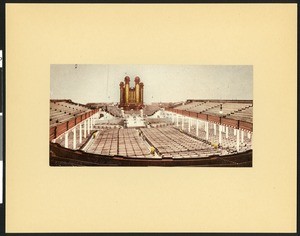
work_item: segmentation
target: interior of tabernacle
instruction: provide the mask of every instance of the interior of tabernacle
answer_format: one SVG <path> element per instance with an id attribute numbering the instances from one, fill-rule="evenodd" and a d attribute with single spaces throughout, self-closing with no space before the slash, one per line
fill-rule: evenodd
<path id="1" fill-rule="evenodd" d="M 120 99 L 118 103 L 94 103 L 80 104 L 67 99 L 50 99 L 50 165 L 73 165 L 86 166 L 91 165 L 160 166 L 194 165 L 213 166 L 252 166 L 252 159 L 253 113 L 253 100 L 199 100 L 191 99 L 184 101 L 146 104 L 143 100 L 144 85 L 137 76 L 134 80 L 135 84 L 134 88 L 130 87 L 130 79 L 127 75 L 120 84 Z"/>

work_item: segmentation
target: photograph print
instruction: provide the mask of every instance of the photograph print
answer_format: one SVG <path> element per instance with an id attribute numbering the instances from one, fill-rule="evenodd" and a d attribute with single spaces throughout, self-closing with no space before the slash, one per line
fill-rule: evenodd
<path id="1" fill-rule="evenodd" d="M 49 146 L 50 153 L 49 160 L 50 166 L 155 166 L 170 167 L 174 166 L 221 167 L 252 167 L 253 111 L 253 65 L 123 65 L 51 64 L 50 69 L 50 106 L 49 123 L 50 127 Z"/>

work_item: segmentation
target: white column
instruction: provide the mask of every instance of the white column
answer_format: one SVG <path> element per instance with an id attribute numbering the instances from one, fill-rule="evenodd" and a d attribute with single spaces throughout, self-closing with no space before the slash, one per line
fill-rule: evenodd
<path id="1" fill-rule="evenodd" d="M 87 122 L 87 132 L 89 136 L 90 133 L 90 119 L 88 117 Z"/>
<path id="2" fill-rule="evenodd" d="M 223 126 L 219 125 L 219 144 L 223 143 L 222 142 L 222 127 Z"/>
<path id="3" fill-rule="evenodd" d="M 82 143 L 82 125 L 80 122 L 79 127 L 79 143 Z"/>
<path id="4" fill-rule="evenodd" d="M 188 120 L 189 118 L 188 123 L 188 131 L 190 134 L 191 128 L 191 118 L 189 116 Z"/>
<path id="5" fill-rule="evenodd" d="M 184 116 L 182 114 L 182 130 L 184 130 Z"/>
<path id="6" fill-rule="evenodd" d="M 210 139 L 209 138 L 209 130 L 208 123 L 206 120 L 205 124 L 206 130 L 206 140 Z"/>
<path id="7" fill-rule="evenodd" d="M 234 136 L 236 136 L 236 129 L 234 127 Z"/>
<path id="8" fill-rule="evenodd" d="M 87 127 L 85 126 L 87 126 L 86 121 L 85 119 L 84 122 L 84 138 L 86 138 L 86 131 Z"/>
<path id="9" fill-rule="evenodd" d="M 178 126 L 179 115 L 177 113 L 176 118 L 176 125 L 178 128 L 179 124 Z"/>
<path id="10" fill-rule="evenodd" d="M 240 148 L 239 150 L 240 140 L 240 130 L 236 130 L 235 128 L 236 132 L 236 148 L 239 153 Z"/>
<path id="11" fill-rule="evenodd" d="M 90 123 L 91 125 L 90 130 L 94 129 L 93 128 L 93 120 L 91 116 Z"/>
<path id="12" fill-rule="evenodd" d="M 66 132 L 65 135 L 65 148 L 68 148 L 68 132 Z"/>
<path id="13" fill-rule="evenodd" d="M 76 140 L 77 142 L 76 137 L 76 125 L 73 130 L 73 149 L 76 149 L 76 144 L 77 146 Z"/>
<path id="14" fill-rule="evenodd" d="M 228 139 L 228 127 L 226 125 L 226 139 Z"/>
<path id="15" fill-rule="evenodd" d="M 174 123 L 174 115 L 172 113 L 172 123 Z"/>
<path id="16" fill-rule="evenodd" d="M 214 130 L 214 134 L 216 137 L 216 124 L 213 124 Z"/>
<path id="17" fill-rule="evenodd" d="M 244 143 L 244 131 L 242 129 L 241 134 L 241 143 Z"/>
<path id="18" fill-rule="evenodd" d="M 196 136 L 199 136 L 199 122 L 200 121 L 196 120 Z"/>
<path id="19" fill-rule="evenodd" d="M 251 139 L 251 133 L 249 131 L 247 134 L 248 139 Z"/>

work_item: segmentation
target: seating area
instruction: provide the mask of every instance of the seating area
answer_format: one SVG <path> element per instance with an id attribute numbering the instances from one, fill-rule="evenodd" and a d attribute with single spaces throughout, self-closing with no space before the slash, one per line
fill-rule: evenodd
<path id="1" fill-rule="evenodd" d="M 107 112 L 116 117 L 122 117 L 122 114 L 121 109 L 116 106 L 107 106 Z"/>
<path id="2" fill-rule="evenodd" d="M 74 149 L 73 144 L 73 139 L 74 135 L 73 131 L 69 132 L 68 135 L 68 148 L 70 149 L 76 150 L 81 148 L 82 145 L 88 140 L 91 135 L 91 134 L 89 135 L 87 134 L 85 139 L 83 133 L 83 128 L 82 131 L 82 141 L 83 142 L 79 143 L 80 137 L 80 133 L 78 129 L 76 131 L 76 148 Z M 57 139 L 56 142 L 57 143 L 64 147 L 65 147 L 65 135 L 63 135 Z"/>
<path id="3" fill-rule="evenodd" d="M 213 102 L 207 101 L 209 102 L 204 102 L 194 107 L 189 109 L 188 111 L 199 112 L 197 113 L 208 111 L 206 110 L 216 107 L 218 107 L 222 104 L 218 102 Z M 197 102 L 192 102 L 195 103 Z"/>
<path id="4" fill-rule="evenodd" d="M 240 111 L 236 112 L 233 114 L 228 115 L 227 118 L 231 118 L 241 120 L 248 122 L 253 123 L 253 108 L 252 106 L 247 108 L 246 108 Z"/>
<path id="5" fill-rule="evenodd" d="M 97 134 L 92 143 L 87 149 L 86 152 L 97 154 L 106 155 L 117 155 L 118 153 L 118 135 L 119 129 L 107 129 L 103 130 L 100 130 Z"/>
<path id="6" fill-rule="evenodd" d="M 144 142 L 136 129 L 121 129 L 115 128 L 117 129 L 104 129 L 99 131 L 95 138 L 93 142 L 88 148 L 86 152 L 97 154 L 106 155 L 119 155 L 131 157 L 150 157 L 150 152 L 148 148 Z"/>
<path id="7" fill-rule="evenodd" d="M 105 119 L 97 120 L 94 125 L 95 129 L 99 129 L 114 128 L 121 128 L 124 124 L 124 120 L 121 118 L 113 118 L 111 119 Z"/>
<path id="8" fill-rule="evenodd" d="M 172 125 L 171 121 L 169 119 L 165 118 L 146 118 L 146 121 L 148 125 L 149 123 L 150 127 L 160 127 L 170 125 Z"/>
<path id="9" fill-rule="evenodd" d="M 141 130 L 146 139 L 156 148 L 159 154 L 165 157 L 180 158 L 186 158 L 207 157 L 213 155 L 217 155 L 221 154 L 221 150 L 217 148 L 213 147 L 207 143 L 196 139 L 189 136 L 172 127 L 165 127 L 161 128 L 142 128 Z"/>
<path id="10" fill-rule="evenodd" d="M 139 134 L 138 130 L 134 129 L 120 129 L 119 136 L 119 155 L 125 156 L 142 157 L 151 157 L 150 152 L 148 148 L 142 138 Z"/>
<path id="11" fill-rule="evenodd" d="M 205 102 L 189 102 L 184 104 L 183 104 L 176 107 L 174 108 L 181 110 L 189 110 L 194 108 L 204 103 Z"/>
<path id="12" fill-rule="evenodd" d="M 237 112 L 241 111 L 253 105 L 246 103 L 222 103 L 222 112 L 220 115 L 220 109 L 221 105 L 219 106 L 214 107 L 209 109 L 202 113 L 211 115 L 224 116 L 229 115 L 234 113 Z"/>
<path id="13" fill-rule="evenodd" d="M 156 111 L 160 110 L 160 108 L 159 104 L 153 104 L 149 105 L 145 105 L 145 108 L 144 106 L 143 111 L 144 115 L 149 116 L 153 115 Z"/>
<path id="14" fill-rule="evenodd" d="M 178 127 L 174 126 L 176 129 L 181 130 L 189 135 L 201 140 L 206 140 L 206 134 L 204 126 L 205 126 L 203 121 L 201 122 L 200 120 L 198 127 L 198 135 L 197 137 L 196 127 L 196 123 L 194 119 L 191 120 L 191 126 L 190 131 L 189 133 L 188 126 L 188 119 L 185 119 L 184 125 L 182 130 L 182 120 L 180 119 L 178 123 Z M 220 147 L 230 153 L 236 152 L 236 135 L 233 128 L 229 127 L 228 128 L 228 138 L 226 138 L 226 128 L 223 126 L 221 134 L 222 136 L 221 143 Z M 252 143 L 251 138 L 248 138 L 248 132 L 244 131 L 240 131 L 240 151 L 244 151 L 252 149 Z M 213 145 L 218 145 L 219 141 L 219 125 L 216 125 L 216 134 L 214 131 L 214 125 L 213 123 L 209 123 L 209 132 L 208 139 L 207 141 Z M 243 136 L 244 134 L 243 139 L 242 138 L 242 134 Z"/>
<path id="15" fill-rule="evenodd" d="M 50 101 L 50 126 L 57 124 L 62 123 L 80 114 L 81 114 L 91 110 L 90 109 L 81 104 L 77 104 L 67 101 L 58 101 L 60 102 L 54 101 Z"/>

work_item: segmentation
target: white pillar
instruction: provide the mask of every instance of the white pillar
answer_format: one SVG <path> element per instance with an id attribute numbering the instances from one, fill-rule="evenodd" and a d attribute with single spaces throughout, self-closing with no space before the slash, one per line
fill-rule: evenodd
<path id="1" fill-rule="evenodd" d="M 196 136 L 199 136 L 199 122 L 200 121 L 196 120 Z"/>
<path id="2" fill-rule="evenodd" d="M 73 130 L 73 149 L 77 149 L 76 148 L 77 143 L 75 142 L 77 142 L 76 137 L 77 139 L 76 134 L 76 125 Z"/>
<path id="3" fill-rule="evenodd" d="M 188 123 L 188 131 L 190 134 L 191 128 L 191 118 L 189 116 L 188 120 L 189 118 Z"/>
<path id="4" fill-rule="evenodd" d="M 228 127 L 226 125 L 226 139 L 228 139 Z"/>
<path id="5" fill-rule="evenodd" d="M 179 124 L 178 126 L 179 115 L 177 113 L 176 118 L 176 125 L 178 128 Z"/>
<path id="6" fill-rule="evenodd" d="M 208 123 L 206 120 L 205 124 L 206 130 L 206 140 L 210 139 L 209 138 L 209 130 Z"/>
<path id="7" fill-rule="evenodd" d="M 182 114 L 182 130 L 184 130 L 184 116 Z"/>
<path id="8" fill-rule="evenodd" d="M 214 130 L 214 134 L 216 137 L 216 124 L 213 124 Z"/>
<path id="9" fill-rule="evenodd" d="M 236 129 L 234 127 L 234 136 L 236 136 Z"/>
<path id="10" fill-rule="evenodd" d="M 241 134 L 241 143 L 244 143 L 244 131 L 242 129 Z"/>
<path id="11" fill-rule="evenodd" d="M 90 130 L 94 129 L 93 128 L 93 120 L 91 116 L 90 123 L 91 125 Z"/>
<path id="12" fill-rule="evenodd" d="M 174 115 L 172 113 L 172 123 L 174 123 Z"/>
<path id="13" fill-rule="evenodd" d="M 84 138 L 86 138 L 86 131 L 87 127 L 86 120 L 84 120 Z"/>
<path id="14" fill-rule="evenodd" d="M 249 131 L 247 134 L 248 139 L 251 139 L 251 133 Z"/>
<path id="15" fill-rule="evenodd" d="M 82 125 L 80 122 L 79 127 L 79 143 L 82 143 Z"/>
<path id="16" fill-rule="evenodd" d="M 89 136 L 90 133 L 90 119 L 88 117 L 87 122 L 87 132 Z"/>
<path id="17" fill-rule="evenodd" d="M 223 126 L 219 125 L 219 144 L 223 143 L 222 142 L 222 127 Z"/>
<path id="18" fill-rule="evenodd" d="M 68 148 L 68 132 L 66 132 L 65 135 L 65 148 Z"/>
<path id="19" fill-rule="evenodd" d="M 236 130 L 235 128 L 236 132 L 236 148 L 239 153 L 240 148 L 239 150 L 240 140 L 240 130 Z"/>

